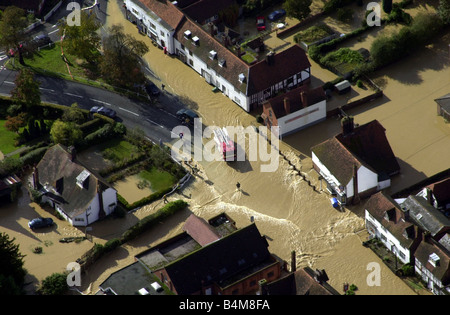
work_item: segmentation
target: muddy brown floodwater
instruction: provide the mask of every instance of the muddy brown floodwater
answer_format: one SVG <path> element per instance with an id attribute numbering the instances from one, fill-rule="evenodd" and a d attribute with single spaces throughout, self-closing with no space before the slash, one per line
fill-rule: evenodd
<path id="1" fill-rule="evenodd" d="M 372 251 L 362 246 L 360 242 L 366 239 L 362 207 L 342 212 L 336 211 L 330 206 L 329 197 L 325 192 L 316 192 L 298 175 L 286 161 L 281 158 L 277 172 L 263 173 L 259 170 L 263 163 L 259 161 L 238 162 L 231 167 L 224 163 L 197 161 L 201 172 L 183 192 L 183 196 L 172 196 L 186 199 L 190 205 L 190 210 L 201 217 L 208 218 L 225 211 L 242 227 L 254 220 L 261 232 L 269 241 L 271 251 L 288 262 L 292 250 L 296 251 L 298 267 L 307 266 L 326 269 L 332 285 L 340 291 L 344 282 L 357 284 L 360 294 L 416 294 L 407 285 L 390 271 Z M 201 76 L 177 59 L 163 54 L 161 50 L 153 46 L 149 38 L 139 35 L 134 25 L 125 20 L 116 2 L 111 0 L 108 5 L 108 25 L 122 24 L 127 32 L 146 42 L 151 51 L 145 56 L 152 70 L 170 93 L 177 94 L 199 112 L 205 125 L 228 126 L 249 126 L 255 123 L 255 117 L 248 114 L 220 93 L 212 93 L 211 88 Z M 419 95 L 419 89 L 403 82 L 393 82 L 387 78 L 385 101 L 378 105 L 366 107 L 364 111 L 355 113 L 357 122 L 363 123 L 370 119 L 377 118 L 384 124 L 397 156 L 410 155 L 414 160 L 414 149 L 407 145 L 409 152 L 403 152 L 400 143 L 395 136 L 398 131 L 407 134 L 409 129 L 415 129 L 414 119 L 425 120 L 421 132 L 432 134 L 431 138 L 446 143 L 450 141 L 448 127 L 436 117 L 432 98 L 418 97 L 409 91 L 414 88 Z M 310 146 L 339 132 L 339 121 L 330 119 L 322 123 L 292 136 L 279 146 L 293 163 L 302 169 L 308 179 L 320 190 L 316 174 L 311 168 Z M 368 286 L 366 280 L 368 275 L 367 266 L 370 262 L 379 262 L 381 267 L 381 286 Z M 402 117 L 401 108 L 407 111 L 411 104 L 419 99 L 432 104 L 425 106 L 417 106 L 414 115 Z M 448 66 L 432 70 L 430 77 L 441 76 L 441 85 L 448 81 Z M 432 166 L 418 169 L 428 175 L 438 169 L 443 169 L 448 161 L 443 158 Z M 92 281 L 99 284 L 114 268 L 104 273 L 98 272 L 99 278 Z M 443 153 L 448 152 L 449 144 L 446 149 L 437 144 L 430 149 Z M 182 222 L 177 222 L 169 236 L 181 231 Z M 145 247 L 162 240 L 153 238 Z M 410 68 L 404 64 L 398 71 L 404 72 Z M 241 182 L 241 191 L 237 191 L 235 184 Z M 439 94 L 434 84 L 428 87 Z M 429 80 L 422 80 L 421 87 Z M 430 131 L 424 132 L 427 127 L 432 127 Z M 399 126 L 394 128 L 396 118 Z M 147 211 L 144 206 L 140 211 Z"/>

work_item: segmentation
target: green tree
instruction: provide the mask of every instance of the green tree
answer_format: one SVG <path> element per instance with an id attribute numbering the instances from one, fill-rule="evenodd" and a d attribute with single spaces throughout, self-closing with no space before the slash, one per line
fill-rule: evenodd
<path id="1" fill-rule="evenodd" d="M 100 64 L 100 71 L 103 77 L 109 82 L 116 85 L 132 88 L 136 84 L 142 84 L 145 79 L 139 63 L 141 57 L 148 52 L 149 48 L 143 41 L 137 40 L 134 37 L 123 32 L 123 26 L 119 25 L 113 25 L 109 30 L 109 35 L 104 39 L 103 48 L 103 55 Z"/>
<path id="2" fill-rule="evenodd" d="M 61 117 L 63 121 L 68 122 L 73 122 L 79 124 L 83 123 L 85 119 L 85 118 L 77 103 L 73 103 L 70 107 L 66 109 Z"/>
<path id="3" fill-rule="evenodd" d="M 286 10 L 286 14 L 291 17 L 295 18 L 299 20 L 303 20 L 310 15 L 311 11 L 310 7 L 312 3 L 312 0 L 286 0 L 283 5 L 284 9 Z"/>
<path id="4" fill-rule="evenodd" d="M 24 10 L 14 6 L 7 6 L 2 15 L 2 19 L 0 21 L 0 47 L 3 49 L 8 51 L 13 48 L 16 49 L 19 55 L 19 60 L 20 64 L 24 65 L 23 52 L 23 43 L 28 42 L 31 38 L 29 34 L 24 31 L 28 24 L 27 18 Z"/>
<path id="5" fill-rule="evenodd" d="M 41 101 L 40 92 L 39 87 L 40 83 L 34 79 L 34 74 L 30 69 L 26 68 L 22 68 L 16 77 L 15 82 L 15 86 L 11 92 L 11 96 L 12 100 L 16 103 L 25 105 L 27 111 L 31 111 L 35 105 L 40 105 Z"/>
<path id="6" fill-rule="evenodd" d="M 99 21 L 96 18 L 94 14 L 88 14 L 87 11 L 81 11 L 80 22 L 80 26 L 70 26 L 65 24 L 60 29 L 60 35 L 65 37 L 63 43 L 65 51 L 71 54 L 86 60 L 87 62 L 92 63 L 96 62 L 99 55 L 100 41 L 99 33 L 97 32 L 101 25 Z"/>
<path id="7" fill-rule="evenodd" d="M 59 143 L 68 146 L 73 145 L 81 141 L 83 134 L 79 127 L 75 123 L 71 122 L 64 122 L 60 120 L 56 120 L 53 124 L 51 128 L 50 133 L 52 139 L 55 143 Z"/>
<path id="8" fill-rule="evenodd" d="M 438 9 L 438 13 L 440 17 L 444 24 L 450 24 L 450 0 L 440 0 L 439 3 Z"/>
<path id="9" fill-rule="evenodd" d="M 63 273 L 53 273 L 53 274 L 45 278 L 42 282 L 39 292 L 44 295 L 62 295 L 68 290 L 67 279 L 67 275 Z"/>
<path id="10" fill-rule="evenodd" d="M 23 267 L 24 262 L 23 261 L 24 256 L 19 251 L 19 245 L 14 243 L 15 239 L 10 239 L 6 233 L 0 233 L 0 295 L 14 295 L 21 294 L 21 288 L 24 282 L 26 271 Z"/>

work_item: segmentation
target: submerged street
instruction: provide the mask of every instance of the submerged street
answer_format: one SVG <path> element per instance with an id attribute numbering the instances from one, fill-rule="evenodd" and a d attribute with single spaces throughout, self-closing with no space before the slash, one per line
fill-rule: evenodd
<path id="1" fill-rule="evenodd" d="M 290 264 L 291 252 L 296 251 L 297 268 L 308 266 L 314 269 L 324 269 L 330 278 L 329 284 L 342 293 L 343 283 L 355 284 L 358 288 L 357 295 L 395 295 L 416 293 L 386 267 L 378 256 L 361 244 L 368 237 L 364 224 L 364 203 L 338 211 L 331 206 L 328 192 L 323 189 L 312 166 L 310 147 L 340 132 L 340 121 L 336 118 L 330 118 L 321 123 L 287 137 L 280 144 L 280 150 L 288 159 L 280 158 L 276 172 L 261 172 L 261 166 L 268 162 L 246 160 L 230 164 L 219 161 L 193 161 L 200 171 L 179 194 L 170 195 L 169 200 L 184 199 L 189 203 L 189 211 L 206 219 L 225 212 L 236 222 L 238 228 L 246 226 L 253 220 L 262 234 L 266 236 L 270 251 Z M 374 81 L 383 85 L 384 97 L 354 110 L 351 114 L 359 125 L 377 118 L 386 129 L 387 136 L 402 168 L 401 173 L 394 181 L 390 194 L 449 167 L 450 145 L 450 128 L 436 114 L 434 99 L 444 94 L 449 88 L 450 67 L 445 50 L 438 43 L 436 53 L 427 49 L 385 71 L 375 74 Z M 255 117 L 247 113 L 221 93 L 214 93 L 202 77 L 184 63 L 153 45 L 149 37 L 138 33 L 137 27 L 125 19 L 119 0 L 111 0 L 102 4 L 106 19 L 104 29 L 116 24 L 122 24 L 125 32 L 145 42 L 150 50 L 144 57 L 149 69 L 150 79 L 159 87 L 164 84 L 165 90 L 156 104 L 134 101 L 107 91 L 80 86 L 75 83 L 42 78 L 43 100 L 58 102 L 77 101 L 84 109 L 97 104 L 95 100 L 103 102 L 114 108 L 128 128 L 140 127 L 155 142 L 160 139 L 170 147 L 179 139 L 171 137 L 171 129 L 180 124 L 174 115 L 181 106 L 188 106 L 200 115 L 205 126 L 257 126 Z M 40 256 L 28 253 L 37 242 L 56 242 L 61 237 L 82 235 L 84 231 L 61 223 L 64 236 L 54 232 L 34 235 L 18 227 L 18 222 L 7 221 L 7 216 L 17 209 L 2 209 L 6 231 L 24 245 L 25 267 L 34 278 L 41 279 L 60 269 L 64 270 L 67 264 L 93 244 L 86 242 L 77 245 L 77 252 L 64 252 L 64 245 L 50 246 L 47 250 L 51 256 Z M 133 241 L 102 258 L 83 276 L 81 290 L 86 294 L 94 294 L 100 285 L 109 275 L 133 262 L 135 255 L 181 232 L 188 213 L 180 213 Z M 124 220 L 107 220 L 93 224 L 93 242 L 102 243 L 120 234 L 124 229 L 162 206 L 162 201 L 157 201 L 127 216 Z M 379 286 L 371 286 L 366 282 L 370 272 L 366 267 L 373 262 L 379 263 L 381 268 L 381 282 Z M 330 75 L 312 61 L 311 76 Z M 301 170 L 310 181 L 311 186 L 297 174 L 287 160 Z M 418 70 L 413 67 L 417 60 L 428 60 L 428 66 Z M 7 94 L 8 82 L 0 86 L 0 93 Z M 39 214 L 43 212 L 37 205 L 31 204 Z M 29 219 L 29 214 L 24 214 L 21 223 Z M 416 78 L 417 82 L 408 81 L 404 78 Z M 51 257 L 52 264 L 43 263 Z M 235 189 L 238 181 L 242 189 Z M 5 69 L 0 75 L 9 75 Z M 10 74 L 6 81 L 13 81 Z M 61 259 L 58 253 L 65 253 Z"/>

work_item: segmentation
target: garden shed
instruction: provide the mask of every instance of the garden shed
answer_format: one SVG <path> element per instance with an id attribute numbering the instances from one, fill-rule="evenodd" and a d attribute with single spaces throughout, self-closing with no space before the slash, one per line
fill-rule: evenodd
<path id="1" fill-rule="evenodd" d="M 335 89 L 337 90 L 339 94 L 344 94 L 350 92 L 351 88 L 351 84 L 350 83 L 348 80 L 343 80 L 335 85 Z"/>

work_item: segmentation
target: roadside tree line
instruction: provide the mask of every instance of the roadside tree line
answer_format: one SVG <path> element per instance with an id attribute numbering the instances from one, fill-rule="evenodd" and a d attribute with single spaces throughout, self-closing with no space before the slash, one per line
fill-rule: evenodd
<path id="1" fill-rule="evenodd" d="M 101 25 L 94 15 L 86 11 L 81 11 L 80 26 L 69 26 L 66 21 L 60 21 L 60 35 L 63 39 L 61 44 L 63 45 L 62 53 L 68 53 L 84 61 L 83 65 L 87 72 L 101 78 L 108 84 L 132 90 L 137 86 L 144 84 L 145 78 L 141 70 L 140 58 L 149 51 L 148 46 L 142 41 L 137 40 L 132 36 L 124 33 L 122 25 L 113 25 L 103 39 L 100 35 L 100 29 Z M 0 16 L 0 47 L 15 56 L 17 55 L 22 66 L 26 66 L 24 57 L 25 53 L 35 53 L 37 47 L 31 44 L 33 40 L 31 34 L 26 32 L 27 20 L 26 13 L 23 9 L 13 6 L 8 6 Z"/>

